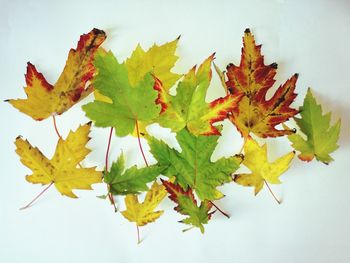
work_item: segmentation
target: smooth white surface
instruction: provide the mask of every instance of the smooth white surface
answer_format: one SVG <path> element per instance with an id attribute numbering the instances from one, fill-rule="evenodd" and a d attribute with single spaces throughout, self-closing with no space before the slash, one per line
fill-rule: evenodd
<path id="1" fill-rule="evenodd" d="M 341 148 L 332 155 L 336 161 L 328 166 L 315 162 L 307 164 L 295 159 L 290 170 L 282 178 L 283 184 L 272 188 L 285 201 L 279 207 L 265 188 L 256 198 L 250 189 L 231 184 L 221 188 L 227 197 L 217 203 L 233 216 L 228 220 L 216 212 L 203 235 L 196 229 L 182 234 L 183 225 L 176 222 L 183 217 L 172 211 L 173 203 L 166 201 L 162 206 L 167 212 L 154 224 L 141 228 L 142 244 L 136 245 L 136 227 L 114 212 L 106 201 L 94 198 L 105 191 L 104 186 L 95 186 L 96 191 L 76 191 L 81 198 L 74 200 L 60 196 L 53 187 L 31 208 L 25 211 L 17 210 L 42 190 L 41 186 L 27 183 L 23 178 L 30 171 L 20 163 L 13 142 L 17 135 L 22 135 L 50 157 L 53 153 L 57 139 L 50 119 L 42 122 L 36 122 L 5 103 L 0 104 L 1 142 L 0 159 L 1 168 L 0 183 L 0 262 L 8 263 L 31 262 L 66 262 L 183 262 L 292 263 L 296 262 L 339 263 L 350 263 L 350 215 L 349 206 L 350 196 L 349 155 L 350 131 L 349 80 L 350 1 L 338 1 L 258 1 L 89 1 L 78 1 L 1 1 L 0 10 L 1 61 L 0 65 L 1 99 L 23 97 L 24 75 L 27 61 L 31 61 L 53 84 L 63 68 L 69 48 L 76 45 L 79 35 L 95 27 L 106 30 L 109 36 L 103 47 L 112 49 L 120 59 L 126 59 L 139 41 L 147 49 L 153 42 L 162 43 L 182 35 L 178 50 L 179 60 L 176 66 L 177 72 L 184 72 L 216 51 L 216 63 L 223 68 L 230 62 L 239 63 L 244 28 L 250 27 L 258 43 L 262 43 L 266 63 L 278 62 L 279 66 L 276 87 L 296 72 L 301 73 L 296 89 L 300 95 L 295 104 L 300 106 L 308 86 L 312 86 L 315 95 L 327 111 L 332 110 L 334 119 L 342 117 Z M 85 164 L 102 166 L 109 129 L 93 128 L 90 146 L 93 150 Z M 115 159 L 123 148 L 129 165 L 136 163 L 143 166 L 135 138 L 119 138 L 114 137 L 110 159 Z M 239 149 L 242 142 L 235 128 L 225 121 L 225 129 L 215 156 L 235 154 Z M 86 120 L 79 104 L 58 118 L 59 129 L 64 136 Z M 269 141 L 271 159 L 291 150 L 286 138 Z M 224 94 L 215 76 L 208 95 L 208 100 Z M 165 132 L 152 127 L 151 131 L 174 144 L 174 139 Z"/>

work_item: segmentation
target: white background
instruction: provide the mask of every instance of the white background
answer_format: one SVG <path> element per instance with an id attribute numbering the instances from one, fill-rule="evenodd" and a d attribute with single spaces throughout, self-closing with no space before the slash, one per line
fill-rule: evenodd
<path id="1" fill-rule="evenodd" d="M 129 55 L 139 41 L 145 49 L 155 42 L 160 44 L 174 39 L 181 34 L 178 51 L 180 58 L 174 70 L 183 73 L 216 51 L 216 62 L 222 69 L 230 62 L 239 63 L 243 32 L 249 26 L 259 43 L 263 43 L 266 64 L 278 62 L 277 86 L 296 72 L 301 74 L 297 84 L 298 98 L 294 106 L 300 106 L 308 86 L 312 87 L 315 95 L 327 111 L 333 111 L 333 121 L 342 117 L 340 149 L 333 154 L 335 162 L 328 166 L 317 162 L 307 164 L 295 159 L 290 170 L 281 177 L 283 184 L 273 186 L 273 190 L 283 199 L 282 205 L 277 205 L 265 188 L 256 198 L 252 189 L 230 184 L 221 188 L 227 197 L 217 203 L 233 216 L 228 220 L 217 212 L 203 235 L 196 229 L 184 233 L 180 232 L 185 226 L 176 222 L 183 217 L 173 211 L 173 203 L 167 200 L 160 206 L 167 211 L 156 223 L 141 228 L 142 244 L 136 245 L 136 227 L 114 212 L 108 202 L 94 197 L 105 192 L 104 185 L 95 186 L 96 191 L 76 191 L 80 198 L 75 200 L 61 196 L 53 187 L 32 207 L 24 211 L 17 210 L 42 190 L 41 186 L 27 183 L 23 177 L 31 172 L 19 162 L 13 142 L 17 135 L 21 135 L 40 148 L 49 158 L 53 153 L 57 139 L 50 119 L 37 123 L 4 102 L 0 104 L 0 165 L 0 262 L 58 262 L 218 262 L 257 263 L 331 262 L 350 263 L 350 190 L 350 177 L 346 169 L 349 165 L 350 121 L 349 91 L 350 87 L 349 70 L 350 1 L 285 1 L 281 0 L 261 1 L 89 1 L 78 1 L 1 1 L 0 12 L 1 61 L 0 68 L 0 99 L 23 97 L 24 75 L 27 61 L 32 61 L 52 84 L 56 81 L 64 65 L 69 48 L 76 46 L 79 36 L 95 27 L 105 30 L 109 35 L 103 47 L 111 49 L 121 61 Z M 123 148 L 128 165 L 136 164 L 144 166 L 134 137 L 120 138 L 113 137 L 111 160 L 116 159 Z M 213 158 L 237 153 L 243 141 L 231 123 L 225 122 L 224 132 Z M 102 167 L 109 129 L 93 128 L 90 146 L 94 151 L 84 164 Z M 79 104 L 58 118 L 59 129 L 64 136 L 87 120 Z M 291 150 L 286 138 L 268 140 L 270 160 Z M 224 94 L 215 75 L 208 96 L 208 101 Z M 152 126 L 150 131 L 176 146 L 173 136 Z"/>

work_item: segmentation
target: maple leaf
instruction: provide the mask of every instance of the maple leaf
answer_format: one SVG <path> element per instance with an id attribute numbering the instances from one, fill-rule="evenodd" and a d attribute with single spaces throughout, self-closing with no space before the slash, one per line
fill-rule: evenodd
<path id="1" fill-rule="evenodd" d="M 289 167 L 290 163 L 294 157 L 295 153 L 291 152 L 279 158 L 271 163 L 268 161 L 267 154 L 267 145 L 260 146 L 255 140 L 248 136 L 244 145 L 244 158 L 243 163 L 252 173 L 248 174 L 247 173 L 235 175 L 234 180 L 237 183 L 244 186 L 251 186 L 255 188 L 255 195 L 258 194 L 263 187 L 265 181 L 272 184 L 278 184 L 282 182 L 278 179 Z"/>
<path id="2" fill-rule="evenodd" d="M 212 205 L 210 201 L 206 200 L 201 202 L 200 206 L 198 207 L 194 196 L 191 188 L 188 188 L 185 192 L 180 185 L 177 185 L 171 182 L 162 180 L 163 184 L 170 195 L 169 198 L 178 205 L 173 209 L 182 214 L 190 216 L 180 221 L 182 223 L 191 225 L 200 228 L 201 233 L 204 233 L 204 228 L 203 224 L 207 224 L 210 219 L 211 219 L 211 215 L 216 211 L 210 212 Z"/>
<path id="3" fill-rule="evenodd" d="M 95 101 L 82 106 L 88 117 L 95 121 L 95 125 L 99 127 L 115 127 L 117 136 L 122 137 L 132 133 L 136 126 L 136 121 L 148 121 L 153 119 L 159 115 L 160 110 L 160 106 L 155 103 L 157 96 L 157 91 L 153 89 L 154 79 L 150 73 L 148 73 L 133 87 L 130 82 L 128 76 L 128 72 L 125 63 L 120 64 L 111 52 L 106 53 L 101 51 L 96 54 L 94 64 L 98 73 L 93 82 L 94 87 L 103 95 L 111 99 L 112 103 L 95 100 Z"/>
<path id="4" fill-rule="evenodd" d="M 125 63 L 128 70 L 129 79 L 133 86 L 144 77 L 144 75 L 151 71 L 155 81 L 153 88 L 159 93 L 155 102 L 161 106 L 161 114 L 165 111 L 168 106 L 166 105 L 164 94 L 169 91 L 169 90 L 181 76 L 180 74 L 176 74 L 171 71 L 178 59 L 175 53 L 180 36 L 177 39 L 159 46 L 155 44 L 145 52 L 139 44 Z M 139 122 L 139 133 L 143 135 L 147 135 L 146 126 L 152 124 L 155 120 L 144 122 Z M 137 130 L 135 129 L 132 135 L 137 137 Z"/>
<path id="5" fill-rule="evenodd" d="M 232 64 L 227 65 L 227 80 L 224 86 L 228 94 L 238 95 L 243 93 L 244 95 L 238 104 L 238 109 L 231 112 L 229 118 L 241 133 L 243 137 L 247 137 L 251 132 L 260 137 L 274 137 L 292 134 L 293 130 L 277 130 L 275 126 L 284 122 L 298 113 L 296 109 L 290 108 L 290 104 L 294 101 L 296 95 L 294 92 L 298 75 L 296 74 L 279 87 L 272 97 L 267 101 L 266 94 L 275 82 L 274 77 L 276 74 L 277 64 L 273 63 L 269 65 L 264 65 L 264 58 L 261 53 L 261 45 L 256 45 L 254 38 L 249 29 L 246 29 L 243 39 L 243 45 L 240 65 L 236 66 Z"/>
<path id="6" fill-rule="evenodd" d="M 15 142 L 16 146 L 16 152 L 20 157 L 22 163 L 33 171 L 33 174 L 26 176 L 26 180 L 31 183 L 44 185 L 53 183 L 59 192 L 63 195 L 73 198 L 78 198 L 72 191 L 74 189 L 92 190 L 91 184 L 100 183 L 102 179 L 102 175 L 101 172 L 95 170 L 96 167 L 86 168 L 77 168 L 77 166 L 90 152 L 86 145 L 90 138 L 88 136 L 90 131 L 91 123 L 79 127 L 74 133 L 72 130 L 64 141 L 61 137 L 59 140 L 54 155 L 51 160 L 44 156 L 38 148 L 32 146 L 27 140 L 23 140 L 21 137 L 17 137 Z"/>
<path id="7" fill-rule="evenodd" d="M 153 165 L 139 169 L 135 165 L 125 170 L 125 163 L 123 153 L 117 161 L 113 163 L 109 172 L 105 173 L 104 178 L 105 183 L 109 185 L 110 192 L 115 195 L 136 194 L 148 190 L 147 183 L 155 180 L 158 175 L 164 170 L 164 167 L 160 167 L 159 165 Z"/>
<path id="8" fill-rule="evenodd" d="M 8 100 L 15 108 L 39 121 L 56 114 L 60 115 L 66 111 L 78 102 L 83 99 L 93 91 L 92 85 L 87 85 L 88 81 L 92 79 L 95 70 L 92 64 L 95 52 L 106 38 L 105 32 L 98 29 L 93 29 L 87 34 L 81 36 L 76 49 L 71 49 L 65 66 L 60 76 L 55 85 L 48 83 L 44 76 L 36 70 L 35 66 L 28 62 L 27 71 L 25 78 L 27 86 L 24 89 L 28 99 L 12 99 Z"/>
<path id="9" fill-rule="evenodd" d="M 215 100 L 210 103 L 206 103 L 205 98 L 212 77 L 211 64 L 214 58 L 214 53 L 204 61 L 200 66 L 196 72 L 196 65 L 185 75 L 183 79 L 178 85 L 176 91 L 176 96 L 168 94 L 166 90 L 162 89 L 162 85 L 159 85 L 160 98 L 164 105 L 166 105 L 165 109 L 161 114 L 158 119 L 159 124 L 164 127 L 170 128 L 175 132 L 179 131 L 186 127 L 187 127 L 190 132 L 196 135 L 219 135 L 220 133 L 213 125 L 213 124 L 226 118 L 228 113 L 235 110 L 237 106 L 237 102 L 241 99 L 241 95 L 236 96 L 230 95 Z"/>
<path id="10" fill-rule="evenodd" d="M 130 58 L 125 61 L 125 65 L 128 73 L 128 78 L 131 86 L 135 87 L 145 76 L 146 74 L 151 73 L 154 78 L 154 83 L 153 87 L 158 93 L 158 95 L 155 102 L 161 106 L 161 112 L 165 111 L 167 106 L 162 95 L 162 91 L 167 92 L 181 76 L 171 71 L 179 57 L 175 55 L 175 53 L 179 38 L 159 46 L 155 44 L 149 49 L 146 52 L 139 44 L 133 52 Z M 139 133 L 144 135 L 147 134 L 146 127 L 154 122 L 154 120 L 147 120 L 149 121 L 139 122 Z M 104 96 L 96 89 L 94 93 L 96 100 L 112 103 L 112 100 L 108 97 Z M 136 138 L 137 134 L 136 128 L 132 134 Z"/>
<path id="11" fill-rule="evenodd" d="M 304 161 L 310 161 L 315 157 L 317 160 L 327 164 L 334 160 L 329 154 L 336 150 L 339 146 L 337 144 L 339 137 L 341 123 L 340 119 L 332 126 L 330 126 L 331 114 L 330 112 L 324 115 L 322 113 L 322 109 L 321 105 L 317 103 L 312 93 L 310 88 L 309 88 L 305 97 L 303 105 L 300 109 L 301 118 L 294 118 L 302 133 L 306 135 L 307 139 L 305 140 L 301 135 L 297 134 L 289 135 L 288 138 L 292 143 L 294 149 L 300 152 L 298 158 Z"/>
<path id="12" fill-rule="evenodd" d="M 162 184 L 159 184 L 155 181 L 152 185 L 150 189 L 149 189 L 143 202 L 139 203 L 137 195 L 132 194 L 128 194 L 125 198 L 126 211 L 120 211 L 124 217 L 131 222 L 135 222 L 137 226 L 143 226 L 149 223 L 153 222 L 157 219 L 162 215 L 164 211 L 154 211 L 155 209 L 164 198 L 167 194 L 167 192 Z"/>
<path id="13" fill-rule="evenodd" d="M 173 41 L 164 44 L 159 46 L 155 44 L 148 50 L 144 51 L 140 45 L 138 45 L 132 54 L 130 58 L 127 59 L 125 63 L 128 71 L 129 80 L 132 86 L 136 86 L 138 82 L 142 80 L 146 74 L 150 72 L 161 82 L 164 89 L 168 91 L 181 76 L 181 75 L 171 72 L 171 71 L 179 57 L 175 55 L 175 53 L 179 37 Z"/>
<path id="14" fill-rule="evenodd" d="M 186 190 L 190 188 L 194 189 L 201 200 L 213 200 L 222 198 L 223 194 L 215 188 L 232 180 L 231 175 L 239 166 L 240 159 L 237 157 L 222 158 L 212 163 L 211 156 L 216 146 L 219 136 L 215 135 L 211 136 L 196 136 L 190 133 L 186 128 L 177 133 L 176 137 L 182 150 L 181 152 L 171 148 L 162 141 L 158 140 L 153 137 L 148 138 L 150 150 L 154 157 L 162 167 L 166 167 L 162 173 L 168 177 L 175 176 L 178 183 Z M 219 131 L 222 128 L 218 127 Z"/>

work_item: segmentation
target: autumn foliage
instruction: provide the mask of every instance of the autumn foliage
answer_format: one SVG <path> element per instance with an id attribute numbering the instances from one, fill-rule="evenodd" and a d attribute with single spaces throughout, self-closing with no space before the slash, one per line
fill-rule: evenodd
<path id="1" fill-rule="evenodd" d="M 197 227 L 204 234 L 204 225 L 208 224 L 214 213 L 218 211 L 227 216 L 214 202 L 227 196 L 220 187 L 225 184 L 236 183 L 243 186 L 253 187 L 256 196 L 265 185 L 279 204 L 279 199 L 273 193 L 269 184 L 281 184 L 280 176 L 287 171 L 296 155 L 303 161 L 315 160 L 328 164 L 334 159 L 329 155 L 336 150 L 340 131 L 340 120 L 331 126 L 331 113 L 324 114 L 309 88 L 302 107 L 294 106 L 298 74 L 294 74 L 268 96 L 274 85 L 277 72 L 277 63 L 265 64 L 261 45 L 257 45 L 254 37 L 248 28 L 244 31 L 242 52 L 239 66 L 231 62 L 223 72 L 220 65 L 214 65 L 215 53 L 208 56 L 198 66 L 194 66 L 186 72 L 176 73 L 173 68 L 179 57 L 176 52 L 180 37 L 162 45 L 154 45 L 146 51 L 139 44 L 128 59 L 123 61 L 101 47 L 106 38 L 105 31 L 94 29 L 81 36 L 76 48 L 69 51 L 67 62 L 56 83 L 51 85 L 34 65 L 28 62 L 24 88 L 27 98 L 6 100 L 15 108 L 37 121 L 52 117 L 58 140 L 54 155 L 49 159 L 37 148 L 20 136 L 15 139 L 16 150 L 21 162 L 33 172 L 25 178 L 30 183 L 48 185 L 37 197 L 24 208 L 30 207 L 34 201 L 52 185 L 63 195 L 76 199 L 75 189 L 92 190 L 92 184 L 102 183 L 106 185 L 106 194 L 100 198 L 107 198 L 117 212 L 121 210 L 114 196 L 125 196 L 125 209 L 120 214 L 139 228 L 158 219 L 165 212 L 157 208 L 167 195 L 175 204 L 174 210 L 181 215 L 181 223 L 189 225 L 189 229 Z M 129 156 L 122 154 L 108 167 L 110 145 L 113 135 L 121 137 L 131 135 L 136 137 L 145 163 L 145 167 L 126 167 L 125 160 Z M 89 134 L 93 126 L 111 129 L 104 168 L 86 166 L 82 162 L 91 151 L 86 146 L 90 139 Z M 77 130 L 71 131 L 65 139 L 61 136 L 56 125 L 56 116 L 61 115 L 93 92 L 95 100 L 82 106 L 83 111 L 92 122 L 79 126 Z M 233 155 L 212 159 L 224 126 L 225 119 L 233 123 L 242 137 L 242 150 Z M 286 136 L 292 145 L 283 156 L 270 161 L 267 144 L 260 144 L 261 138 Z M 147 127 L 154 123 L 174 132 L 180 148 L 176 149 L 148 133 Z M 220 77 L 222 88 L 226 94 L 209 102 L 205 99 L 213 77 L 213 71 Z M 142 145 L 146 141 L 156 162 L 148 164 Z M 241 173 L 240 166 L 245 166 L 250 172 Z M 144 193 L 144 200 L 140 202 L 140 195 Z M 227 141 L 226 147 L 231 147 Z"/>

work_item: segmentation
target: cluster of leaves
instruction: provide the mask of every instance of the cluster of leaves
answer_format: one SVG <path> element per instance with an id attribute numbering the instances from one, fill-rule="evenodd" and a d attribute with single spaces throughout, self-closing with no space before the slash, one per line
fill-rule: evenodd
<path id="1" fill-rule="evenodd" d="M 340 130 L 340 120 L 331 127 L 329 113 L 324 116 L 309 88 L 302 107 L 295 109 L 290 106 L 296 97 L 295 88 L 299 74 L 295 74 L 276 90 L 269 100 L 266 93 L 274 86 L 277 63 L 265 65 L 260 45 L 256 45 L 254 37 L 248 28 L 244 34 L 240 65 L 229 64 L 225 72 L 213 64 L 214 54 L 210 55 L 199 67 L 194 66 L 184 75 L 171 72 L 178 58 L 175 54 L 179 38 L 159 46 L 155 45 L 145 52 L 139 44 L 127 60 L 121 63 L 111 51 L 106 51 L 100 46 L 107 37 L 102 30 L 94 29 L 87 34 L 81 36 L 76 49 L 71 49 L 64 70 L 55 85 L 49 84 L 30 62 L 27 67 L 25 91 L 27 95 L 26 99 L 7 100 L 16 108 L 38 121 L 52 117 L 56 125 L 55 116 L 60 115 L 94 91 L 95 100 L 81 107 L 97 127 L 109 127 L 119 137 L 130 135 L 136 136 L 145 162 L 145 167 L 126 167 L 123 154 L 108 168 L 108 149 L 105 166 L 102 172 L 93 167 L 84 167 L 80 164 L 91 151 L 86 147 L 92 122 L 79 127 L 75 132 L 71 131 L 65 141 L 54 126 L 59 137 L 54 156 L 50 160 L 28 142 L 19 136 L 15 141 L 16 151 L 24 165 L 31 169 L 33 173 L 25 178 L 32 183 L 39 183 L 50 187 L 53 183 L 60 193 L 72 198 L 77 198 L 72 189 L 92 189 L 91 184 L 102 183 L 107 185 L 109 199 L 118 211 L 113 196 L 124 195 L 126 210 L 120 213 L 138 227 L 154 221 L 162 215 L 163 211 L 154 211 L 167 195 L 177 205 L 174 209 L 185 217 L 181 222 L 200 229 L 202 234 L 215 209 L 221 210 L 213 203 L 225 196 L 218 188 L 224 184 L 234 182 L 240 185 L 254 187 L 256 195 L 265 185 L 281 183 L 279 178 L 289 167 L 297 150 L 300 161 L 317 160 L 327 164 L 333 160 L 329 154 L 338 148 L 337 142 Z M 217 123 L 226 119 L 230 120 L 241 134 L 244 142 L 241 152 L 233 156 L 211 160 L 223 127 Z M 256 138 L 286 136 L 294 149 L 271 163 L 268 159 L 267 144 L 260 146 Z M 147 133 L 146 127 L 155 122 L 175 133 L 181 150 L 177 150 Z M 206 103 L 207 91 L 211 82 L 213 65 L 218 75 L 227 95 Z M 146 139 L 156 163 L 149 166 L 142 148 L 141 135 Z M 292 118 L 295 120 L 298 130 L 288 128 L 285 122 Z M 246 166 L 252 173 L 234 173 L 242 165 Z M 140 203 L 137 196 L 146 192 L 144 201 Z M 169 90 L 176 85 L 175 95 Z"/>

